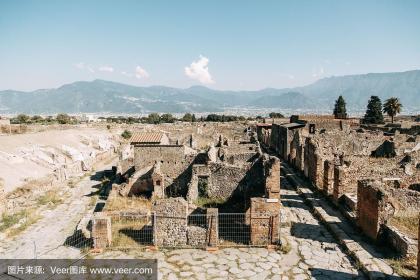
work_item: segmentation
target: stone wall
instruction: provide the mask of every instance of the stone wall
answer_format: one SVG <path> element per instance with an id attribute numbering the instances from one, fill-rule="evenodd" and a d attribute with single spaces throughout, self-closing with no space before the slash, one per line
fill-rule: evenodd
<path id="1" fill-rule="evenodd" d="M 182 198 L 168 198 L 155 201 L 152 207 L 152 211 L 155 212 L 156 218 L 156 223 L 154 226 L 154 230 L 155 246 L 166 246 L 170 247 L 185 246 L 187 243 L 187 227 L 188 203 Z"/>
<path id="2" fill-rule="evenodd" d="M 402 233 L 396 228 L 392 226 L 386 225 L 384 227 L 384 232 L 385 238 L 388 244 L 390 244 L 395 251 L 398 252 L 399 256 L 405 258 L 405 257 L 416 256 L 418 250 L 417 245 L 417 241 L 414 240 L 410 238 Z"/>
<path id="3" fill-rule="evenodd" d="M 279 232 L 280 222 L 279 213 L 280 209 L 280 205 L 279 201 L 275 201 L 271 202 L 265 198 L 256 197 L 251 199 L 250 214 L 250 227 L 251 245 L 262 245 L 279 244 L 280 240 Z"/>
<path id="4" fill-rule="evenodd" d="M 194 156 L 188 155 L 185 154 L 185 147 L 176 145 L 170 146 L 134 146 L 134 165 L 136 170 L 140 170 L 146 167 L 151 166 L 157 161 L 161 163 L 161 169 L 164 174 L 169 177 L 174 179 L 178 176 L 191 164 L 194 159 Z"/>
<path id="5" fill-rule="evenodd" d="M 377 239 L 382 225 L 387 223 L 387 220 L 394 214 L 395 210 L 388 196 L 382 188 L 382 186 L 380 182 L 372 180 L 358 180 L 357 201 L 357 221 L 358 225 L 366 235 L 374 240 Z"/>

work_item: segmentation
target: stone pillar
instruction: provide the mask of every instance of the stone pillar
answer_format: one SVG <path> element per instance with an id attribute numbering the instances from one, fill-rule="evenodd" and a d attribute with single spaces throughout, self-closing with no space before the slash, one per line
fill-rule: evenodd
<path id="1" fill-rule="evenodd" d="M 271 156 L 268 160 L 264 162 L 265 176 L 265 191 L 266 197 L 270 199 L 272 198 L 276 199 L 280 199 L 280 160 L 276 157 Z"/>
<path id="2" fill-rule="evenodd" d="M 268 245 L 279 244 L 280 240 L 279 232 L 280 220 L 279 214 L 280 210 L 280 202 L 275 199 L 270 199 L 255 197 L 251 199 L 250 214 L 250 225 L 251 245 Z"/>
<path id="3" fill-rule="evenodd" d="M 333 192 L 333 201 L 337 206 L 340 198 L 343 194 L 344 193 L 343 178 L 345 175 L 345 170 L 343 166 L 338 165 L 334 165 L 334 173 Z"/>
<path id="4" fill-rule="evenodd" d="M 357 199 L 357 221 L 358 225 L 366 235 L 374 240 L 377 240 L 381 225 L 385 224 L 389 218 L 393 215 L 395 210 L 394 206 L 390 203 L 388 195 L 384 191 L 380 182 L 372 180 L 358 180 Z"/>
<path id="5" fill-rule="evenodd" d="M 323 190 L 324 194 L 328 196 L 330 194 L 333 192 L 334 174 L 334 166 L 332 162 L 328 160 L 325 160 L 324 163 L 323 183 Z"/>
<path id="6" fill-rule="evenodd" d="M 111 222 L 111 218 L 102 213 L 95 213 L 92 223 L 92 231 L 93 245 L 95 249 L 102 249 L 111 246 L 112 240 Z"/>
<path id="7" fill-rule="evenodd" d="M 322 189 L 323 187 L 323 161 L 321 155 L 317 153 L 315 153 L 314 156 L 315 163 L 313 167 L 313 178 L 312 180 L 318 189 Z"/>
<path id="8" fill-rule="evenodd" d="M 219 241 L 218 233 L 219 229 L 218 228 L 218 209 L 216 208 L 208 208 L 207 211 L 206 216 L 207 230 L 207 234 L 206 239 L 208 248 L 209 247 L 217 247 L 218 245 L 218 239 Z"/>

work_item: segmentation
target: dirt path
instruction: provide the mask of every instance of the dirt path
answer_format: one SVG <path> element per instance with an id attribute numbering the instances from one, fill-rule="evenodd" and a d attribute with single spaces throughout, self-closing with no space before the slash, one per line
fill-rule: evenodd
<path id="1" fill-rule="evenodd" d="M 72 188 L 68 189 L 66 200 L 54 209 L 41 209 L 42 218 L 23 232 L 13 238 L 6 238 L 0 242 L 0 255 L 4 258 L 68 258 L 78 258 L 81 254 L 80 249 L 72 247 L 62 246 L 73 234 L 77 225 L 81 218 L 93 208 L 91 194 L 98 191 L 97 186 L 102 183 L 94 176 L 85 176 Z M 115 160 L 111 163 L 102 165 L 96 169 L 97 173 L 110 168 L 113 164 Z"/>

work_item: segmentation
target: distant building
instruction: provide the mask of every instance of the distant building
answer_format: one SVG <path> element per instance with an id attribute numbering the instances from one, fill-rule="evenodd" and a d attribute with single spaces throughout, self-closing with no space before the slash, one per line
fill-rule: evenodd
<path id="1" fill-rule="evenodd" d="M 0 117 L 0 125 L 10 125 L 10 119 L 4 117 Z"/>
<path id="2" fill-rule="evenodd" d="M 142 133 L 134 133 L 130 139 L 130 144 L 133 145 L 137 146 L 144 145 L 168 145 L 170 144 L 169 139 L 167 135 L 163 133 L 148 132 L 144 132 Z"/>

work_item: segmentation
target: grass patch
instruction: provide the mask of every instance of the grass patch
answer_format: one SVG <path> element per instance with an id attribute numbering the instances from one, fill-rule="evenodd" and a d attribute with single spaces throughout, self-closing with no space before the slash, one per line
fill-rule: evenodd
<path id="1" fill-rule="evenodd" d="M 27 229 L 31 225 L 37 222 L 41 217 L 36 211 L 35 209 L 27 209 L 11 214 L 3 213 L 0 228 L 0 232 L 6 232 L 6 235 L 9 237 L 15 236 Z"/>
<path id="2" fill-rule="evenodd" d="M 389 221 L 390 225 L 391 225 L 395 227 L 408 236 L 409 236 L 414 239 L 418 239 L 419 217 L 418 210 L 398 210 L 394 215 Z"/>
<path id="3" fill-rule="evenodd" d="M 129 248 L 142 246 L 146 245 L 150 245 L 152 241 L 152 230 L 142 230 L 149 223 L 150 225 L 150 217 L 146 217 L 142 218 L 136 217 L 131 218 L 127 217 L 122 217 L 113 219 L 112 224 L 112 246 L 119 248 Z"/>
<path id="4" fill-rule="evenodd" d="M 152 200 L 148 199 L 145 197 L 122 197 L 119 196 L 110 198 L 106 204 L 105 210 L 108 211 L 134 210 L 142 210 L 140 209 L 151 210 Z"/>
<path id="5" fill-rule="evenodd" d="M 49 205 L 50 208 L 52 208 L 63 202 L 63 200 L 61 196 L 59 195 L 57 190 L 52 190 L 48 191 L 44 194 L 37 198 L 37 205 L 41 206 L 45 205 Z"/>
<path id="6" fill-rule="evenodd" d="M 198 199 L 193 202 L 199 207 L 214 208 L 216 208 L 225 203 L 227 199 L 217 198 L 199 197 Z"/>
<path id="7" fill-rule="evenodd" d="M 415 256 L 412 256 L 407 258 L 393 259 L 389 260 L 389 263 L 396 273 L 401 276 L 405 279 L 413 279 L 413 280 L 417 279 L 417 260 Z"/>

